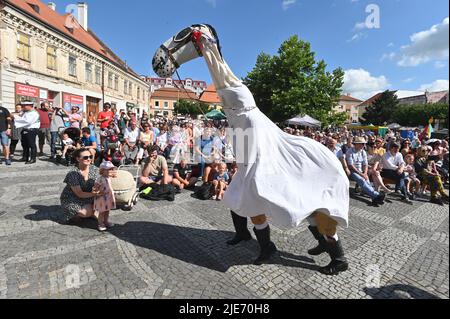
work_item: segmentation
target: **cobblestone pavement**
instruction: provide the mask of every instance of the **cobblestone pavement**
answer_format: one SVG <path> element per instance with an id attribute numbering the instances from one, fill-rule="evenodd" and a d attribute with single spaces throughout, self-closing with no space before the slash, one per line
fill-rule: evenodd
<path id="1" fill-rule="evenodd" d="M 16 162 L 12 167 L 0 166 L 0 298 L 146 298 L 169 299 L 237 298 L 241 299 L 272 298 L 449 298 L 449 206 L 442 207 L 423 202 L 415 202 L 412 206 L 401 203 L 396 197 L 391 197 L 389 203 L 379 208 L 369 206 L 366 198 L 351 199 L 350 228 L 339 232 L 352 267 L 349 271 L 335 277 L 327 277 L 317 273 L 317 268 L 330 262 L 328 257 L 310 258 L 305 251 L 316 244 L 305 224 L 297 229 L 285 230 L 273 226 L 273 239 L 281 251 L 272 264 L 256 267 L 251 263 L 257 257 L 258 245 L 255 240 L 231 249 L 225 242 L 234 234 L 229 212 L 220 202 L 195 200 L 188 191 L 178 195 L 174 203 L 141 201 L 131 212 L 113 211 L 112 221 L 119 225 L 105 235 L 97 232 L 94 220 L 75 226 L 64 225 L 60 221 L 59 195 L 63 187 L 62 181 L 68 169 L 43 160 L 31 168 Z"/>

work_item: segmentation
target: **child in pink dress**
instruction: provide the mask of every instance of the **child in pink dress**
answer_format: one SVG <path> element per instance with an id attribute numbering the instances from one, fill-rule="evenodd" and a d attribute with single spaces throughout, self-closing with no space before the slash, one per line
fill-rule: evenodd
<path id="1" fill-rule="evenodd" d="M 95 185 L 95 189 L 103 195 L 95 198 L 94 203 L 94 210 L 99 213 L 98 222 L 98 228 L 101 232 L 105 231 L 113 225 L 109 223 L 109 216 L 110 210 L 116 209 L 116 203 L 113 190 L 111 184 L 111 179 L 109 175 L 110 170 L 115 170 L 116 168 L 110 161 L 106 161 L 101 164 L 100 169 L 100 177 L 96 181 Z"/>

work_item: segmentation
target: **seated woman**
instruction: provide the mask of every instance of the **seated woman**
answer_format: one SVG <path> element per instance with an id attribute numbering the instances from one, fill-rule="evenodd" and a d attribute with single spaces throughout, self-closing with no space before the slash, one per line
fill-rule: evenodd
<path id="1" fill-rule="evenodd" d="M 214 179 L 215 174 L 218 172 L 219 166 L 221 162 L 219 161 L 214 161 L 213 163 L 205 167 L 202 177 L 204 183 L 212 183 Z M 200 167 L 201 169 L 201 164 Z"/>
<path id="2" fill-rule="evenodd" d="M 60 199 L 66 221 L 74 221 L 77 219 L 81 219 L 95 217 L 93 203 L 94 205 L 94 198 L 104 195 L 93 190 L 96 180 L 99 176 L 99 169 L 93 165 L 94 158 L 89 149 L 83 148 L 74 152 L 74 157 L 77 163 L 76 167 L 67 174 L 64 183 L 67 184 L 61 195 Z M 116 177 L 117 173 L 111 172 L 111 177 Z"/>
<path id="3" fill-rule="evenodd" d="M 430 202 L 436 204 L 443 205 L 444 200 L 448 202 L 449 197 L 445 192 L 440 174 L 437 172 L 434 161 L 429 161 L 429 152 L 427 147 L 422 147 L 418 150 L 418 154 L 414 165 L 416 173 L 423 185 L 429 186 L 431 193 L 431 197 Z M 438 194 L 439 192 L 441 196 L 439 199 Z"/>
<path id="4" fill-rule="evenodd" d="M 386 187 L 381 176 L 381 173 L 382 169 L 380 164 L 382 160 L 382 157 L 375 153 L 375 145 L 373 144 L 368 144 L 368 153 L 367 151 L 368 162 L 369 168 L 368 173 L 372 180 L 374 184 L 376 192 L 381 190 L 386 193 L 393 193 L 393 191 Z"/>

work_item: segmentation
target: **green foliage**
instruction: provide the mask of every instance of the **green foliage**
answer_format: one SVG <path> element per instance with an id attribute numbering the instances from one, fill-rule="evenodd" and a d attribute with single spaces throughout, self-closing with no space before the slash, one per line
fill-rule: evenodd
<path id="1" fill-rule="evenodd" d="M 324 123 L 341 122 L 341 117 L 333 113 L 333 107 L 338 103 L 342 90 L 344 71 L 339 68 L 330 73 L 326 71 L 327 64 L 322 60 L 317 61 L 309 43 L 302 41 L 296 36 L 292 36 L 281 45 L 277 55 L 273 56 L 263 53 L 258 56 L 254 69 L 244 78 L 244 82 L 252 92 L 259 109 L 275 122 L 283 122 L 295 116 L 307 114 L 314 117 Z"/>
<path id="2" fill-rule="evenodd" d="M 392 122 L 396 122 L 403 126 L 409 126 L 414 127 L 419 126 L 423 126 L 427 125 L 430 118 L 434 118 L 436 120 L 445 120 L 446 123 L 448 123 L 449 117 L 449 106 L 446 104 L 420 104 L 418 105 L 403 105 L 396 108 L 392 115 Z"/>
<path id="3" fill-rule="evenodd" d="M 371 106 L 367 107 L 366 111 L 363 115 L 362 123 L 366 125 L 371 124 L 378 126 L 386 125 L 384 123 L 390 123 L 392 119 L 392 115 L 398 106 L 399 101 L 398 100 L 395 91 L 384 91 L 378 99 L 373 102 Z"/>
<path id="4" fill-rule="evenodd" d="M 209 105 L 204 103 L 195 101 L 196 102 L 189 100 L 180 100 L 176 105 L 174 110 L 176 114 L 181 115 L 190 115 L 195 116 L 205 114 L 209 112 Z"/>

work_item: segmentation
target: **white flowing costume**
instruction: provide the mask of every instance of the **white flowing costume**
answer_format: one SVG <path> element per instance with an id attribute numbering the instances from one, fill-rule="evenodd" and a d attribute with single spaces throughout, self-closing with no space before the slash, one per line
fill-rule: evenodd
<path id="1" fill-rule="evenodd" d="M 288 227 L 297 227 L 314 212 L 322 212 L 337 221 L 340 226 L 348 227 L 349 197 L 349 181 L 338 158 L 323 145 L 309 138 L 293 136 L 284 132 L 257 108 L 253 95 L 249 90 L 232 72 L 222 58 L 215 44 L 203 36 L 203 54 L 221 99 L 231 128 L 249 130 L 245 133 L 253 136 L 245 163 L 238 163 L 238 171 L 225 194 L 224 201 L 225 205 L 239 215 L 245 217 L 254 217 L 266 214 L 274 224 Z M 207 29 L 202 28 L 202 32 L 210 35 Z"/>

